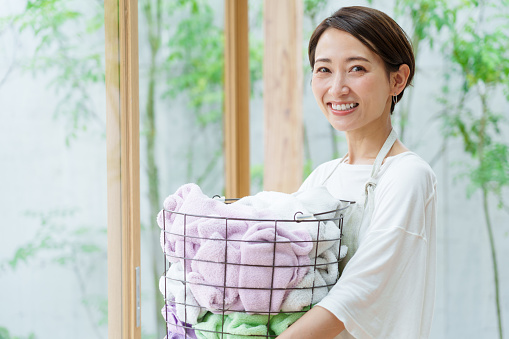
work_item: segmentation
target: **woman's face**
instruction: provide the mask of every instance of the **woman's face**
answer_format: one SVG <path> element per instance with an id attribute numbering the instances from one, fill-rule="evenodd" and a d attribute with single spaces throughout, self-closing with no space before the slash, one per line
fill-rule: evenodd
<path id="1" fill-rule="evenodd" d="M 330 123 L 337 131 L 354 131 L 369 130 L 390 122 L 390 109 L 392 94 L 388 76 L 382 59 L 349 33 L 329 27 L 321 36 L 316 46 L 315 59 L 312 81 L 312 88 L 316 101 Z"/>

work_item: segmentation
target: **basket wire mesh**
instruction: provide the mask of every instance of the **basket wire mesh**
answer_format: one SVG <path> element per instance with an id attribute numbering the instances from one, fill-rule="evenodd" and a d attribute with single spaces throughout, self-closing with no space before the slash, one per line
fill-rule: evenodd
<path id="1" fill-rule="evenodd" d="M 306 215 L 301 212 L 296 212 L 293 219 L 265 219 L 233 218 L 185 213 L 163 209 L 163 233 L 162 237 L 164 257 L 164 289 L 165 305 L 162 312 L 166 322 L 167 339 L 188 338 L 274 338 L 312 307 L 311 304 L 298 310 L 288 311 L 272 310 L 275 292 L 287 296 L 290 291 L 301 290 L 311 290 L 311 303 L 315 298 L 315 290 L 322 288 L 331 289 L 340 277 L 338 273 L 333 282 L 316 286 L 314 277 L 310 287 L 278 287 L 274 286 L 277 270 L 288 268 L 295 269 L 306 267 L 316 275 L 317 270 L 332 265 L 337 265 L 341 257 L 341 239 L 343 235 L 343 211 L 356 202 L 341 200 L 342 206 L 335 210 Z M 189 293 L 188 288 L 190 284 L 214 288 L 222 290 L 223 297 L 221 306 L 206 314 L 202 319 L 214 319 L 217 326 L 213 329 L 199 328 L 189 324 L 188 311 L 192 308 L 200 308 L 201 306 L 188 303 Z M 272 261 L 269 265 L 261 264 L 250 264 L 228 261 L 228 253 L 229 243 L 247 243 L 272 244 Z M 274 238 L 270 240 L 258 240 L 228 239 L 229 222 L 242 221 L 273 223 Z M 233 309 L 226 305 L 226 296 L 229 289 L 260 291 L 265 291 L 269 293 L 268 309 Z M 265 287 L 243 286 L 234 286 L 228 284 L 228 268 L 241 267 L 248 269 L 271 269 L 270 286 Z M 314 248 L 314 257 L 308 265 L 281 265 L 276 263 L 277 247 L 285 244 L 289 245 L 298 243 L 312 243 Z M 220 265 L 224 267 L 223 281 L 221 285 L 193 282 L 189 282 L 187 268 L 193 262 L 197 262 Z M 188 242 L 195 240 L 219 241 L 224 243 L 224 260 L 220 261 L 194 258 L 187 256 L 186 246 L 191 246 Z M 187 234 L 188 218 L 202 218 L 207 221 L 213 219 L 224 223 L 225 239 L 205 238 Z M 309 240 L 278 240 L 278 230 L 289 225 L 301 223 L 316 223 L 316 238 Z M 317 263 L 319 243 L 337 243 L 337 260 Z M 183 239 L 183 256 L 178 256 L 167 252 L 164 247 L 169 237 L 179 237 Z M 339 236 L 335 238 L 320 239 L 320 225 L 326 222 L 334 222 L 339 230 Z M 175 233 L 168 230 L 166 218 L 168 214 L 180 215 L 183 219 L 183 233 Z M 168 279 L 183 284 L 183 302 L 167 297 L 169 293 Z M 170 267 L 168 257 L 173 258 L 173 266 L 179 262 L 183 265 L 183 279 L 172 277 L 166 275 Z M 246 319 L 245 314 L 257 317 L 255 323 L 261 325 L 247 328 L 241 322 Z M 176 308 L 184 306 L 184 319 L 177 318 Z M 334 213 L 334 217 L 317 219 L 318 216 L 331 215 Z M 240 326 L 240 332 L 230 330 L 236 326 Z M 238 199 L 226 199 L 224 203 L 230 203 Z"/>

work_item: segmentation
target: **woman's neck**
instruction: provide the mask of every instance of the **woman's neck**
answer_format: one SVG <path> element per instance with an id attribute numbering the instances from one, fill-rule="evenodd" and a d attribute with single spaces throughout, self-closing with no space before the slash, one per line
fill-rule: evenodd
<path id="1" fill-rule="evenodd" d="M 373 164 L 375 159 L 390 133 L 392 129 L 391 123 L 381 126 L 379 125 L 372 128 L 362 128 L 364 129 L 345 132 L 348 146 L 348 164 Z"/>

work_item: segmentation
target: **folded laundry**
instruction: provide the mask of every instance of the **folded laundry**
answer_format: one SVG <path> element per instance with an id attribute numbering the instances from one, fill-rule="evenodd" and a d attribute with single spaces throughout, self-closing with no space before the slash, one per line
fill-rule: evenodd
<path id="1" fill-rule="evenodd" d="M 299 310 L 308 305 L 317 303 L 323 299 L 338 279 L 338 266 L 337 257 L 333 251 L 329 249 L 319 255 L 313 262 L 314 265 L 294 289 L 290 291 L 281 306 L 281 311 L 286 312 Z M 346 256 L 347 250 L 346 246 L 342 246 L 341 251 L 341 259 Z"/>
<path id="2" fill-rule="evenodd" d="M 162 309 L 161 312 L 166 322 L 167 332 L 166 339 L 184 339 L 188 338 L 193 339 L 197 338 L 194 329 L 192 329 L 191 324 L 186 323 L 180 320 L 176 313 L 175 305 L 170 303 L 171 304 L 165 304 Z"/>
<path id="3" fill-rule="evenodd" d="M 250 207 L 242 207 L 232 208 L 220 201 L 207 197 L 196 184 L 187 184 L 182 186 L 173 194 L 167 197 L 163 204 L 164 209 L 158 214 L 157 221 L 160 228 L 166 230 L 161 233 L 161 240 L 164 252 L 170 262 L 181 261 L 181 258 L 194 258 L 202 242 L 206 241 L 213 233 L 218 233 L 231 240 L 240 239 L 247 229 L 249 224 L 246 219 L 260 218 L 260 214 Z M 190 271 L 190 260 L 186 266 L 186 270 Z M 237 218 L 226 222 L 224 218 Z M 213 219 L 218 216 L 224 219 Z M 201 216 L 208 216 L 212 218 L 205 218 Z"/>
<path id="4" fill-rule="evenodd" d="M 293 221 L 296 214 L 309 215 L 314 222 L 305 221 L 300 223 L 292 222 L 278 222 L 278 227 L 288 227 L 294 230 L 299 229 L 306 230 L 311 235 L 314 245 L 309 254 L 311 258 L 336 245 L 339 251 L 339 245 L 340 230 L 336 222 L 328 219 L 334 218 L 336 214 L 336 210 L 341 206 L 341 202 L 330 194 L 326 187 L 322 186 L 318 186 L 311 189 L 290 194 L 270 191 L 264 191 L 252 196 L 245 197 L 232 204 L 232 206 L 250 206 L 267 214 L 275 215 L 279 219 Z M 321 214 L 328 211 L 333 211 L 329 213 Z"/>
<path id="5" fill-rule="evenodd" d="M 204 316 L 207 311 L 205 308 L 199 306 L 198 303 L 194 297 L 189 284 L 186 283 L 187 278 L 184 273 L 182 264 L 180 262 L 172 264 L 166 273 L 166 277 L 162 276 L 159 282 L 159 290 L 166 298 L 168 304 L 171 301 L 177 317 L 185 321 L 190 324 L 195 324 L 200 318 Z"/>
<path id="6" fill-rule="evenodd" d="M 323 299 L 338 277 L 338 268 L 336 258 L 332 250 L 327 250 L 317 257 L 316 264 L 316 272 L 312 267 L 300 282 L 293 288 L 289 292 L 281 305 L 281 311 L 286 312 L 297 311 L 308 305 L 317 303 Z M 173 299 L 175 304 L 176 314 L 180 319 L 186 319 L 188 323 L 194 325 L 202 318 L 207 311 L 204 307 L 199 306 L 190 288 L 190 284 L 184 284 L 184 274 L 181 263 L 173 263 L 167 272 L 166 277 L 166 287 L 164 277 L 160 278 L 159 288 L 162 294 L 167 296 L 168 299 Z M 255 311 L 255 307 L 261 310 L 267 310 L 263 304 L 268 304 L 265 298 L 265 303 L 257 301 L 258 296 L 254 296 L 250 303 L 248 300 L 246 309 L 249 311 Z M 233 305 L 230 310 L 237 310 L 242 311 L 242 305 Z M 342 246 L 341 253 L 342 258 L 346 255 L 346 246 Z M 261 296 L 267 298 L 267 291 L 262 291 Z M 216 300 L 216 304 L 222 307 L 222 300 Z M 219 293 L 216 297 L 220 298 Z M 240 267 L 235 265 L 236 268 Z"/>
<path id="7" fill-rule="evenodd" d="M 251 196 L 247 196 L 236 201 L 231 205 L 241 205 L 254 207 L 257 211 L 268 210 L 270 214 L 276 214 L 284 219 L 293 220 L 294 213 L 299 211 L 305 214 L 306 210 L 310 214 L 321 214 L 316 218 L 323 219 L 329 219 L 334 217 L 335 211 L 340 203 L 340 201 L 331 195 L 325 186 L 319 186 L 303 191 L 301 191 L 290 194 L 272 191 L 263 191 Z M 322 213 L 331 211 L 331 213 Z"/>
<path id="8" fill-rule="evenodd" d="M 194 326 L 196 336 L 200 339 L 218 339 L 222 338 L 229 339 L 243 339 L 256 336 L 263 337 L 267 335 L 279 335 L 304 314 L 311 307 L 306 307 L 302 312 L 286 313 L 280 313 L 268 315 L 253 314 L 249 314 L 241 312 L 237 312 L 226 315 L 207 313 L 201 322 Z"/>
<path id="9" fill-rule="evenodd" d="M 293 230 L 300 229 L 309 232 L 313 240 L 313 247 L 309 254 L 311 264 L 317 268 L 308 271 L 306 275 L 286 296 L 280 310 L 289 312 L 299 310 L 305 306 L 318 302 L 325 297 L 338 278 L 338 261 L 345 257 L 348 249 L 344 244 L 340 249 L 340 239 L 341 231 L 335 221 L 329 219 L 336 217 L 336 209 L 343 207 L 342 203 L 332 196 L 325 187 L 321 186 L 291 194 L 267 191 L 243 198 L 233 204 L 251 206 L 259 210 L 269 211 L 276 214 L 279 219 L 286 220 L 293 220 L 296 211 L 312 216 L 313 222 L 308 221 L 298 223 L 294 222 L 288 223 L 278 222 L 278 226 L 290 226 Z M 274 291 L 276 296 L 282 291 Z M 334 211 L 330 213 L 323 212 Z"/>
<path id="10" fill-rule="evenodd" d="M 282 333 L 290 326 L 301 317 L 303 316 L 305 312 L 309 310 L 312 307 L 308 306 L 304 308 L 299 312 L 285 313 L 281 312 L 275 315 L 271 315 L 270 320 L 269 327 L 271 331 L 278 335 Z"/>
<path id="11" fill-rule="evenodd" d="M 234 339 L 247 338 L 250 336 L 263 336 L 267 335 L 267 322 L 268 316 L 264 315 L 250 315 L 246 313 L 236 312 L 229 315 L 216 314 L 212 313 L 207 313 L 203 319 L 203 321 L 198 323 L 194 326 L 197 338 L 202 339 L 219 339 L 223 338 L 228 339 Z M 273 333 L 269 333 L 271 336 Z"/>
<path id="12" fill-rule="evenodd" d="M 165 277 L 160 279 L 160 290 L 168 300 L 173 300 L 174 317 L 192 325 L 210 322 L 211 314 L 204 315 L 207 311 L 221 316 L 235 314 L 267 316 L 268 313 L 301 311 L 306 306 L 319 302 L 327 293 L 338 277 L 337 261 L 346 254 L 346 246 L 340 246 L 340 230 L 336 222 L 329 220 L 337 215 L 336 211 L 341 203 L 331 195 L 324 186 L 306 191 L 289 194 L 274 192 L 262 192 L 256 195 L 243 198 L 231 204 L 207 197 L 196 184 L 186 184 L 164 200 L 164 209 L 158 214 L 157 221 L 161 229 L 161 245 L 168 260 L 172 263 Z M 303 222 L 296 222 L 293 217 L 300 213 L 311 217 Z M 239 315 L 229 319 L 228 327 L 234 328 Z M 249 331 L 258 331 L 258 326 L 250 326 Z"/>
<path id="13" fill-rule="evenodd" d="M 305 237 L 298 236 L 296 231 L 291 231 L 283 227 L 276 230 L 273 224 L 264 224 L 260 223 L 253 226 L 246 232 L 240 245 L 241 261 L 239 272 L 239 295 L 245 310 L 252 313 L 279 312 L 283 301 L 290 289 L 298 284 L 310 269 L 310 260 L 308 254 L 312 247 L 312 242 L 302 242 Z"/>
<path id="14" fill-rule="evenodd" d="M 308 231 L 296 228 L 276 227 L 273 220 L 275 215 L 269 211 L 258 211 L 250 206 L 228 205 L 205 196 L 196 184 L 187 184 L 178 189 L 176 193 L 165 200 L 164 206 L 166 210 L 189 214 L 185 215 L 163 211 L 158 216 L 158 225 L 163 228 L 162 245 L 169 260 L 173 262 L 180 261 L 185 265 L 187 283 L 199 305 L 217 313 L 237 311 L 250 310 L 254 311 L 269 310 L 275 311 L 279 310 L 286 292 L 282 290 L 275 293 L 276 297 L 271 300 L 273 281 L 282 289 L 291 288 L 301 280 L 310 268 L 309 253 L 313 247 L 312 238 Z M 221 218 L 196 217 L 195 215 L 216 216 Z M 274 240 L 284 243 L 274 245 Z M 253 303 L 253 297 L 259 298 Z M 277 268 L 272 273 L 274 264 Z"/>
<path id="15" fill-rule="evenodd" d="M 214 233 L 209 240 L 203 243 L 197 252 L 191 265 L 191 270 L 187 275 L 187 283 L 199 304 L 210 311 L 217 312 L 224 310 L 234 309 L 243 310 L 238 290 L 240 273 L 240 255 L 239 242 L 226 242 L 222 235 L 218 233 Z"/>
<path id="16" fill-rule="evenodd" d="M 188 274 L 188 283 L 194 296 L 200 305 L 213 312 L 219 313 L 237 311 L 245 311 L 253 313 L 272 312 L 278 312 L 286 294 L 286 289 L 293 287 L 301 280 L 310 268 L 310 260 L 308 254 L 312 247 L 309 234 L 298 230 L 292 232 L 284 228 L 280 228 L 276 231 L 272 222 L 260 222 L 251 226 L 244 235 L 241 242 L 227 242 L 217 233 L 213 234 L 212 238 L 202 244 L 191 265 L 192 270 Z M 225 256 L 227 264 L 223 264 Z"/>

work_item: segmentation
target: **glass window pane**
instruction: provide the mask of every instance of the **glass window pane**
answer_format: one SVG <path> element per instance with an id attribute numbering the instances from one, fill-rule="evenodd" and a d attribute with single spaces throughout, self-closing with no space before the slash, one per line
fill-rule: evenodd
<path id="1" fill-rule="evenodd" d="M 0 0 L 0 145 L 0 209 L 2 214 L 0 244 L 0 274 L 1 280 L 0 337 L 32 338 L 107 338 L 106 191 L 106 174 L 103 1 L 52 0 L 38 1 Z"/>
<path id="2" fill-rule="evenodd" d="M 210 196 L 224 193 L 223 122 L 224 24 L 224 1 L 214 0 L 173 1 L 167 0 L 162 1 L 144 0 L 139 2 L 140 102 L 141 221 L 142 225 L 141 253 L 142 267 L 142 338 L 164 338 L 165 325 L 161 312 L 163 305 L 163 297 L 158 288 L 159 277 L 164 274 L 164 262 L 159 240 L 160 230 L 156 222 L 156 215 L 161 209 L 164 198 L 177 190 L 179 186 L 189 182 L 195 182 Z"/>

